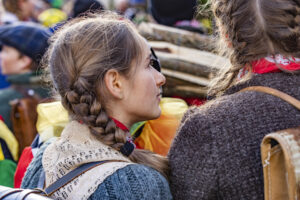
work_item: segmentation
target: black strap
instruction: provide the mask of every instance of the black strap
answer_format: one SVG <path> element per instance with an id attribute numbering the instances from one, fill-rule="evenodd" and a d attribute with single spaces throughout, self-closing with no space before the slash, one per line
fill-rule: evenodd
<path id="1" fill-rule="evenodd" d="M 59 189 L 67 184 L 73 180 L 77 177 L 89 170 L 97 166 L 110 162 L 125 162 L 127 161 L 119 160 L 104 160 L 106 161 L 102 161 L 87 163 L 82 165 L 68 173 L 59 179 L 44 190 L 48 197 L 49 196 L 51 195 Z"/>

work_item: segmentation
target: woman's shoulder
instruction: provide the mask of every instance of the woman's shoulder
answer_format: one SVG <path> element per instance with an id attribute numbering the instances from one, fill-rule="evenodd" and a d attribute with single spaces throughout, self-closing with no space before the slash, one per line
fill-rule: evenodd
<path id="1" fill-rule="evenodd" d="M 30 163 L 26 171 L 24 178 L 23 177 L 21 188 L 23 188 L 32 189 L 37 187 L 40 176 L 40 175 L 43 171 L 42 160 L 45 149 L 54 141 L 55 141 L 55 138 L 52 138 L 46 142 L 41 146 L 36 154 Z"/>
<path id="2" fill-rule="evenodd" d="M 157 171 L 149 167 L 139 164 L 131 164 L 121 169 L 117 170 L 114 174 L 110 176 L 101 184 L 95 192 L 89 199 L 99 199 L 100 196 L 102 200 L 103 199 L 158 199 L 172 199 L 172 197 L 169 186 L 168 182 L 164 176 L 163 176 Z"/>
<path id="3" fill-rule="evenodd" d="M 237 111 L 238 109 L 242 109 L 246 108 L 245 103 L 249 104 L 251 101 L 256 99 L 257 98 L 252 95 L 245 94 L 239 93 L 234 93 L 234 94 L 222 96 L 212 100 L 207 101 L 206 103 L 200 106 L 195 107 L 195 106 L 192 107 L 187 110 L 182 119 L 181 124 L 185 124 L 187 122 L 191 122 L 193 123 L 200 120 L 205 118 L 206 123 L 209 118 L 215 119 L 214 118 L 218 115 L 222 115 L 223 112 L 223 114 L 228 116 L 229 113 Z M 232 108 L 235 107 L 234 111 Z"/>

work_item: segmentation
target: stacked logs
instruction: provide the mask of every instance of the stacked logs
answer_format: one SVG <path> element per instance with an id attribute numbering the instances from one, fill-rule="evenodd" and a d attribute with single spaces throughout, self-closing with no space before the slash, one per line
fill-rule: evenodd
<path id="1" fill-rule="evenodd" d="M 213 75 L 217 73 L 222 67 L 229 64 L 229 60 L 211 53 L 214 49 L 213 37 L 209 36 L 161 25 L 148 23 L 141 23 L 138 28 L 139 32 L 147 39 L 159 58 L 162 66 L 162 73 L 167 77 L 167 83 L 163 88 L 165 96 L 197 97 L 206 97 L 207 93 L 207 88 Z"/>

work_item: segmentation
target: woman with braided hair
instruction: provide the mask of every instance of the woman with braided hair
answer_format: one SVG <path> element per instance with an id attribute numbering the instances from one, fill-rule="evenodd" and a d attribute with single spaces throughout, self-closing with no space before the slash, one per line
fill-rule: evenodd
<path id="1" fill-rule="evenodd" d="M 172 199 L 167 179 L 168 175 L 168 163 L 166 158 L 145 150 L 137 149 L 131 139 L 128 128 L 135 122 L 158 118 L 161 112 L 159 105 L 161 93 L 160 88 L 165 82 L 165 77 L 154 67 L 159 67 L 154 59 L 149 46 L 129 21 L 111 13 L 106 13 L 85 18 L 75 19 L 62 27 L 54 36 L 46 58 L 46 63 L 49 67 L 52 81 L 56 90 L 61 97 L 61 102 L 70 115 L 71 121 L 64 129 L 60 138 L 50 144 L 46 143 L 35 157 L 28 169 L 22 183 L 22 188 L 36 188 L 42 169 L 45 171 L 46 188 L 58 179 L 82 164 L 98 161 L 108 161 L 108 162 L 89 170 L 55 192 L 52 196 L 56 199 Z"/>
<path id="2" fill-rule="evenodd" d="M 300 125 L 300 111 L 284 101 L 277 97 L 256 91 L 240 91 L 245 88 L 252 86 L 266 86 L 279 90 L 300 100 L 300 0 L 212 0 L 212 6 L 222 43 L 231 62 L 231 66 L 225 67 L 216 78 L 210 89 L 211 100 L 199 108 L 190 109 L 185 115 L 176 137 L 173 141 L 169 154 L 170 174 L 170 186 L 174 199 L 259 199 L 264 199 L 263 170 L 260 154 L 260 143 L 265 135 L 272 132 L 298 126 Z"/>

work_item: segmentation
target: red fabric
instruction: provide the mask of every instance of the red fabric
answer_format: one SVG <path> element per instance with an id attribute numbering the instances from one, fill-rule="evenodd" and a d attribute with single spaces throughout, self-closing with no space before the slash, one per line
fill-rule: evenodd
<path id="1" fill-rule="evenodd" d="M 0 114 L 0 120 L 3 121 L 5 120 L 3 118 Z"/>
<path id="2" fill-rule="evenodd" d="M 25 148 L 22 153 L 19 160 L 16 170 L 14 178 L 14 188 L 20 188 L 22 181 L 22 180 L 29 165 L 33 158 L 32 150 L 31 147 L 25 147 Z"/>
<path id="3" fill-rule="evenodd" d="M 261 59 L 252 63 L 252 72 L 254 73 L 261 74 L 268 73 L 279 72 L 281 71 L 280 68 L 291 71 L 300 70 L 300 59 L 292 57 L 288 58 L 285 57 L 280 55 L 276 55 L 276 56 L 264 58 Z"/>
<path id="4" fill-rule="evenodd" d="M 115 123 L 117 127 L 124 131 L 129 132 L 129 130 L 124 124 L 117 120 L 111 117 L 111 118 Z"/>
<path id="5" fill-rule="evenodd" d="M 199 106 L 205 103 L 206 101 L 206 99 L 202 98 L 191 97 L 187 97 L 173 96 L 173 98 L 178 98 L 183 100 L 190 106 L 194 106 L 192 105 L 196 106 Z"/>
<path id="6" fill-rule="evenodd" d="M 136 145 L 136 149 L 144 149 L 140 146 L 135 142 L 133 143 Z"/>

